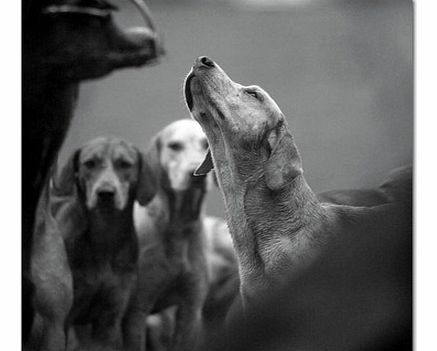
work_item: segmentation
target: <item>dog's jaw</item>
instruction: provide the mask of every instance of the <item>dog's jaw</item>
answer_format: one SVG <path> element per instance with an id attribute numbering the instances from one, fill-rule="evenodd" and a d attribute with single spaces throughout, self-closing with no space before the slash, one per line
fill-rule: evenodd
<path id="1" fill-rule="evenodd" d="M 195 76 L 195 74 L 193 70 L 191 70 L 185 79 L 184 86 L 184 93 L 185 101 L 190 112 L 193 108 L 193 98 L 191 88 L 191 82 L 192 80 Z"/>

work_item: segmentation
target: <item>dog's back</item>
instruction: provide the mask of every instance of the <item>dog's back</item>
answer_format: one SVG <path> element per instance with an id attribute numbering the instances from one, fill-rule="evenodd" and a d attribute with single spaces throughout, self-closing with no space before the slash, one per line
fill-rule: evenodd
<path id="1" fill-rule="evenodd" d="M 379 187 L 372 189 L 360 189 L 334 190 L 323 192 L 317 195 L 319 201 L 324 202 L 341 205 L 358 206 L 364 206 L 368 207 L 375 206 L 395 201 L 411 201 L 413 188 L 413 171 L 412 166 L 404 166 L 391 171 Z"/>
<path id="2" fill-rule="evenodd" d="M 378 189 L 351 189 L 349 190 L 334 190 L 323 192 L 317 195 L 319 202 L 326 202 L 334 204 L 354 206 L 374 206 L 389 202 L 389 200 L 385 194 Z"/>

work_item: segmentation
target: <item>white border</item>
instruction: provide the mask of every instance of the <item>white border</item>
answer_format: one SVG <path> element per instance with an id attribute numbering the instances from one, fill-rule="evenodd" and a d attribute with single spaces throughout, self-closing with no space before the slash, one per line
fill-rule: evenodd
<path id="1" fill-rule="evenodd" d="M 436 37 L 437 7 L 435 1 L 417 0 L 416 5 L 415 29 L 416 47 L 416 109 L 415 113 L 416 125 L 416 164 L 415 183 L 416 187 L 415 240 L 415 350 L 436 350 L 437 282 L 436 263 L 437 251 L 437 207 L 436 203 L 437 173 L 436 169 L 437 157 L 437 133 L 436 122 L 437 116 L 435 104 L 437 103 L 437 72 Z M 7 1 L 2 6 L 0 41 L 3 45 L 0 65 L 2 81 L 1 88 L 2 123 L 3 129 L 0 145 L 2 152 L 0 179 L 0 209 L 2 245 L 0 251 L 0 278 L 2 282 L 0 292 L 0 328 L 2 336 L 0 340 L 0 348 L 6 350 L 19 350 L 21 346 L 20 338 L 21 328 L 21 294 L 20 261 L 21 246 L 20 237 L 20 203 L 21 145 L 20 141 L 21 129 L 21 50 L 21 5 L 19 1 Z"/>
<path id="2" fill-rule="evenodd" d="M 437 243 L 437 229 L 436 220 L 437 216 L 435 203 L 437 198 L 436 185 L 437 174 L 436 169 L 437 158 L 436 153 L 437 134 L 436 94 L 437 72 L 436 38 L 435 40 L 437 7 L 435 1 L 417 0 L 416 4 L 415 33 L 416 55 L 416 100 L 415 119 L 416 123 L 415 138 L 416 173 L 415 182 L 416 187 L 415 232 L 415 338 L 416 350 L 437 350 L 435 318 L 437 314 L 437 275 L 436 271 Z"/>
<path id="3" fill-rule="evenodd" d="M 0 38 L 2 45 L 2 51 L 0 65 L 1 89 L 1 129 L 0 148 L 1 152 L 0 183 L 0 235 L 2 239 L 0 247 L 0 328 L 1 332 L 0 349 L 5 350 L 21 350 L 21 344 L 21 212 L 21 84 L 21 1 L 7 1 L 2 4 Z"/>

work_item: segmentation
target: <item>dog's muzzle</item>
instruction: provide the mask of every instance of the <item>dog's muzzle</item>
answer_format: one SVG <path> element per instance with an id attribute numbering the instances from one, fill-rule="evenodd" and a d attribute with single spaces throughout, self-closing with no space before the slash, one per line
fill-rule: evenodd
<path id="1" fill-rule="evenodd" d="M 199 56 L 196 60 L 190 72 L 185 80 L 184 89 L 184 93 L 186 102 L 189 109 L 191 111 L 193 107 L 193 98 L 191 88 L 191 84 L 192 80 L 196 77 L 196 71 L 203 70 L 207 70 L 216 67 L 215 63 L 212 60 L 205 56 Z"/>
<path id="2" fill-rule="evenodd" d="M 94 190 L 91 196 L 88 206 L 90 209 L 94 209 L 107 211 L 116 210 L 116 209 L 121 210 L 124 205 L 123 200 L 115 186 L 109 185 L 100 186 Z"/>
<path id="3" fill-rule="evenodd" d="M 101 189 L 97 189 L 95 195 L 96 200 L 95 201 L 95 208 L 97 209 L 101 209 L 106 210 L 115 209 L 116 205 L 115 196 L 116 198 L 116 190 L 113 188 L 103 188 Z"/>

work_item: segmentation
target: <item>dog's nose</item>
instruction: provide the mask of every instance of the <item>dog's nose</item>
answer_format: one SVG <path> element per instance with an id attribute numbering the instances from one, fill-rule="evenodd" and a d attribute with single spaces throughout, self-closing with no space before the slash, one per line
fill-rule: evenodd
<path id="1" fill-rule="evenodd" d="M 207 57 L 205 56 L 201 56 L 196 60 L 197 62 L 195 63 L 199 66 L 202 66 L 206 67 L 211 68 L 215 67 L 215 65 L 213 61 Z"/>
<path id="2" fill-rule="evenodd" d="M 112 201 L 115 195 L 115 190 L 111 189 L 102 189 L 97 191 L 97 195 L 100 201 Z"/>

